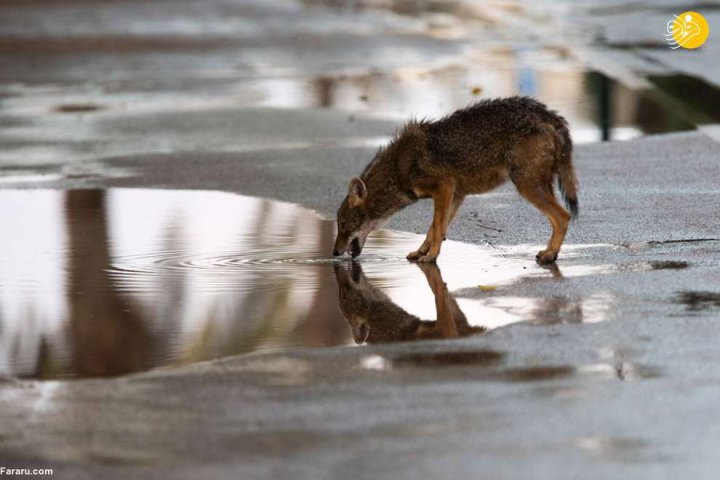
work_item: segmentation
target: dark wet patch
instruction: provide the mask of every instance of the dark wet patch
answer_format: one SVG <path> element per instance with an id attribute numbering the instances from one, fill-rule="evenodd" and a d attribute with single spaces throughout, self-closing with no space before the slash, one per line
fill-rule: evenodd
<path id="1" fill-rule="evenodd" d="M 630 381 L 640 379 L 653 379 L 663 377 L 663 371 L 658 367 L 631 363 L 619 362 L 613 366 L 615 373 L 617 379 L 623 381 Z"/>
<path id="2" fill-rule="evenodd" d="M 655 84 L 661 94 L 665 95 L 672 101 L 677 102 L 677 115 L 685 117 L 691 122 L 697 124 L 715 123 L 720 122 L 720 88 L 707 82 L 701 78 L 685 75 L 673 75 L 669 76 L 649 76 L 649 80 Z"/>
<path id="3" fill-rule="evenodd" d="M 64 104 L 54 107 L 54 111 L 62 113 L 84 113 L 98 111 L 103 109 L 104 107 L 100 105 L 94 104 Z"/>
<path id="4" fill-rule="evenodd" d="M 451 352 L 429 352 L 400 355 L 371 355 L 360 358 L 360 367 L 365 370 L 388 371 L 397 369 L 418 367 L 423 369 L 448 368 L 448 372 L 456 372 L 469 380 L 514 383 L 525 383 L 549 381 L 578 376 L 602 379 L 614 379 L 624 381 L 658 378 L 663 375 L 659 368 L 628 363 L 587 365 L 576 366 L 566 365 L 547 365 L 520 367 L 498 368 L 506 357 L 506 353 L 489 350 L 479 351 Z M 467 377 L 468 372 L 472 372 L 471 377 Z"/>
<path id="5" fill-rule="evenodd" d="M 490 366 L 498 364 L 504 357 L 505 353 L 489 350 L 480 350 L 482 351 L 448 352 L 432 352 L 402 355 L 403 356 L 390 356 L 393 366 L 398 367 L 410 366 L 429 367 L 448 367 L 468 365 L 479 366 Z"/>
<path id="6" fill-rule="evenodd" d="M 638 250 L 638 249 L 651 248 L 657 248 L 669 245 L 669 246 L 676 245 L 682 246 L 683 245 L 690 245 L 698 243 L 705 243 L 720 242 L 720 238 L 709 238 L 672 239 L 664 240 L 654 240 L 643 242 L 626 242 L 616 245 L 619 247 Z"/>
<path id="7" fill-rule="evenodd" d="M 536 307 L 532 312 L 532 316 L 531 323 L 542 325 L 560 324 L 564 323 L 568 324 L 579 323 L 583 322 L 583 311 L 581 302 L 574 298 L 558 295 L 552 295 L 537 299 Z"/>
<path id="8" fill-rule="evenodd" d="M 648 264 L 652 270 L 656 270 L 675 269 L 675 270 L 688 268 L 691 265 L 685 261 L 649 261 Z"/>
<path id="9" fill-rule="evenodd" d="M 638 128 L 643 134 L 654 134 L 690 130 L 694 129 L 697 123 L 685 117 L 676 103 L 650 89 L 645 90 L 631 89 L 603 74 L 591 71 L 586 74 L 586 87 L 589 93 L 589 97 L 595 100 L 595 107 L 593 115 L 601 131 L 602 140 L 616 140 L 621 139 L 616 135 L 617 127 L 621 126 Z M 628 102 L 634 106 L 631 111 L 627 110 Z"/>
<path id="10" fill-rule="evenodd" d="M 561 111 L 568 120 L 576 142 L 585 142 L 599 140 L 622 140 L 642 135 L 694 129 L 696 123 L 679 113 L 676 103 L 666 95 L 659 95 L 657 91 L 632 89 L 597 71 L 568 72 L 525 65 L 521 60 L 496 53 L 489 56 L 488 63 L 501 62 L 509 67 L 499 70 L 499 75 L 507 75 L 509 82 L 517 81 L 517 93 L 536 97 L 554 108 L 557 100 L 552 91 L 545 89 L 542 85 L 560 83 L 576 84 L 583 93 L 577 103 L 563 102 Z M 396 114 L 400 112 L 433 118 L 447 113 L 480 99 L 503 94 L 486 85 L 467 86 L 467 79 L 474 67 L 468 66 L 453 66 L 445 68 L 400 75 L 377 72 L 353 76 L 341 75 L 324 75 L 315 79 L 312 86 L 316 99 L 313 105 L 328 108 L 348 108 Z M 426 102 L 424 106 L 413 103 L 411 99 L 422 97 L 431 88 L 467 93 L 451 103 L 444 103 Z M 597 130 L 575 128 L 579 124 L 592 124 Z M 482 80 L 484 73 L 479 71 L 475 74 Z"/>
<path id="11" fill-rule="evenodd" d="M 97 178 L 101 176 L 102 175 L 97 174 L 83 173 L 73 173 L 69 174 L 65 174 L 64 177 L 65 178 L 69 180 L 77 180 L 84 179 Z"/>
<path id="12" fill-rule="evenodd" d="M 593 379 L 629 382 L 657 379 L 663 377 L 664 373 L 662 369 L 655 366 L 625 362 L 619 362 L 612 364 L 606 363 L 590 364 L 568 367 L 561 367 L 557 372 L 553 372 L 560 376 L 567 376 L 571 375 Z M 568 388 L 556 385 L 548 389 L 544 388 L 537 389 L 537 393 L 546 396 L 574 396 L 583 394 L 583 390 L 576 388 Z"/>
<path id="13" fill-rule="evenodd" d="M 682 239 L 666 240 L 650 241 L 646 243 L 649 245 L 661 245 L 665 244 L 686 243 L 694 243 L 711 242 L 715 242 L 720 241 L 720 238 L 699 238 L 695 239 Z"/>
<path id="14" fill-rule="evenodd" d="M 690 263 L 685 261 L 673 260 L 661 260 L 659 261 L 651 261 L 630 263 L 618 265 L 618 270 L 621 271 L 640 272 L 656 270 L 680 270 L 690 268 Z"/>
<path id="15" fill-rule="evenodd" d="M 720 309 L 720 293 L 707 291 L 684 291 L 678 293 L 675 299 L 675 302 L 686 306 L 687 311 L 696 312 L 710 311 Z"/>
<path id="16" fill-rule="evenodd" d="M 615 49 L 624 50 L 647 49 L 665 50 L 669 47 L 666 42 L 650 41 L 640 41 L 636 42 L 602 42 L 607 46 Z"/>
<path id="17" fill-rule="evenodd" d="M 573 367 L 569 366 L 537 366 L 533 367 L 520 367 L 507 369 L 494 373 L 490 377 L 491 380 L 501 381 L 514 383 L 516 382 L 520 383 L 535 382 L 558 379 L 573 376 L 577 370 Z"/>

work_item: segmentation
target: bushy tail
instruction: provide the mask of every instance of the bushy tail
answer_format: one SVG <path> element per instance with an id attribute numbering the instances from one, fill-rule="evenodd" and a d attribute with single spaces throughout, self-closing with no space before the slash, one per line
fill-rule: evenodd
<path id="1" fill-rule="evenodd" d="M 572 153 L 573 147 L 567 122 L 561 118 L 556 122 L 555 127 L 558 137 L 558 155 L 556 159 L 556 171 L 558 175 L 558 184 L 565 204 L 573 218 L 577 218 L 579 214 L 578 193 L 578 183 L 572 163 Z"/>

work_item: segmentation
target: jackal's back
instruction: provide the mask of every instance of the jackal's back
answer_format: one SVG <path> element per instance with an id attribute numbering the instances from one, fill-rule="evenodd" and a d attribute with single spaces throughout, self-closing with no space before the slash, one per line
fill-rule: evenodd
<path id="1" fill-rule="evenodd" d="M 556 129 L 566 126 L 566 120 L 540 102 L 528 97 L 511 97 L 499 99 L 484 100 L 427 125 L 427 147 L 435 161 L 446 164 L 462 164 L 475 163 L 479 161 L 490 163 L 501 161 L 504 155 L 520 140 L 532 134 L 547 132 L 549 126 Z"/>

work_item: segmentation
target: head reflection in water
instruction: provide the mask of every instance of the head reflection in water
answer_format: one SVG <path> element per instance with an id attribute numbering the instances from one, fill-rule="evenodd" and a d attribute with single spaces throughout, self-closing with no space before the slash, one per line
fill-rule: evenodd
<path id="1" fill-rule="evenodd" d="M 357 344 L 368 343 L 381 343 L 431 339 L 448 339 L 482 333 L 487 329 L 483 327 L 470 326 L 455 300 L 449 293 L 446 285 L 443 281 L 439 268 L 434 264 L 417 264 L 424 274 L 435 299 L 437 320 L 423 320 L 407 312 L 391 301 L 389 297 L 378 288 L 369 283 L 358 262 L 351 260 L 345 265 L 336 262 L 334 270 L 339 292 L 339 307 L 351 327 L 353 338 Z"/>

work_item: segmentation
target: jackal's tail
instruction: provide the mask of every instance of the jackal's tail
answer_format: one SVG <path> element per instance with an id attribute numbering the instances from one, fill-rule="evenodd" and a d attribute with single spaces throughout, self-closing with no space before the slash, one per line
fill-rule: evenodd
<path id="1" fill-rule="evenodd" d="M 572 153 L 573 147 L 567 123 L 561 116 L 555 123 L 554 127 L 557 133 L 558 145 L 556 163 L 556 171 L 558 175 L 558 185 L 565 204 L 574 219 L 579 215 L 578 192 L 578 183 L 572 162 Z"/>

